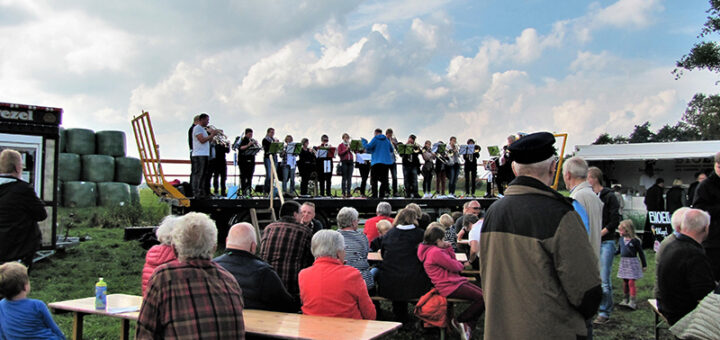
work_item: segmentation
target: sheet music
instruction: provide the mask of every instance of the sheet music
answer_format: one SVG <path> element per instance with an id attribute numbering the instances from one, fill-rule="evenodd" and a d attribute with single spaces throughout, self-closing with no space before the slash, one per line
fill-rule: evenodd
<path id="1" fill-rule="evenodd" d="M 285 149 L 285 152 L 288 154 L 294 154 L 295 148 L 295 146 L 299 143 L 297 142 L 292 142 L 288 143 Z"/>
<path id="2" fill-rule="evenodd" d="M 328 155 L 328 150 L 324 149 L 319 149 L 318 148 L 316 157 L 319 158 L 326 158 Z"/>
<path id="3" fill-rule="evenodd" d="M 324 160 L 323 164 L 324 168 L 324 173 L 331 173 L 332 171 L 332 161 L 330 160 Z"/>
<path id="4" fill-rule="evenodd" d="M 368 153 L 364 153 L 360 154 L 357 154 L 356 156 L 359 163 L 362 163 L 367 161 L 371 161 L 371 159 L 372 155 Z"/>

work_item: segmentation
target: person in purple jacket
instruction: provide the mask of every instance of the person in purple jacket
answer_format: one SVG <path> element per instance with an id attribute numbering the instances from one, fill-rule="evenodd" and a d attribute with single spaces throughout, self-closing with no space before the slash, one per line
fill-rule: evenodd
<path id="1" fill-rule="evenodd" d="M 469 282 L 467 278 L 460 275 L 465 266 L 456 259 L 454 251 L 450 243 L 444 240 L 445 233 L 440 227 L 431 225 L 424 233 L 424 240 L 418 247 L 418 257 L 423 263 L 425 271 L 440 295 L 451 298 L 465 299 L 473 301 L 467 309 L 460 314 L 457 318 L 452 320 L 452 324 L 459 332 L 463 339 L 470 339 L 472 332 L 476 325 L 477 321 L 484 312 L 484 305 L 483 292 L 481 288 Z"/>

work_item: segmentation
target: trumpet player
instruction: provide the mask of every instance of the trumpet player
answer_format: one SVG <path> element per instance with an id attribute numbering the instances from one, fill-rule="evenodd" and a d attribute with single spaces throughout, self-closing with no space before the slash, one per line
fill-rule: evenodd
<path id="1" fill-rule="evenodd" d="M 465 186 L 465 192 L 466 196 L 475 196 L 476 187 L 477 165 L 477 161 L 479 157 L 480 147 L 476 145 L 474 139 L 467 139 L 467 147 L 472 149 L 472 151 L 468 151 L 468 153 L 463 155 L 464 164 Z"/>
<path id="2" fill-rule="evenodd" d="M 191 163 L 192 168 L 191 179 L 191 184 L 195 198 L 206 197 L 210 195 L 210 170 L 209 166 L 210 146 L 210 142 L 219 132 L 219 130 L 213 130 L 209 132 L 205 129 L 209 125 L 210 118 L 207 113 L 200 113 L 198 122 L 193 129 L 193 139 Z"/>
<path id="3" fill-rule="evenodd" d="M 263 155 L 263 159 L 265 170 L 265 180 L 263 188 L 263 194 L 269 194 L 271 189 L 271 172 L 272 164 L 277 164 L 277 154 L 270 154 L 269 150 L 272 143 L 277 141 L 274 137 L 275 129 L 271 127 L 267 129 L 266 134 L 262 141 Z M 273 161 L 271 164 L 271 156 Z"/>
<path id="4" fill-rule="evenodd" d="M 240 173 L 240 177 L 241 189 L 244 196 L 249 196 L 252 190 L 251 185 L 255 167 L 255 153 L 251 151 L 251 150 L 259 147 L 256 140 L 253 139 L 253 130 L 250 128 L 245 128 L 244 135 L 237 147 L 238 151 L 237 161 Z"/>
<path id="5" fill-rule="evenodd" d="M 211 143 L 211 155 L 210 164 L 212 184 L 213 189 L 216 195 L 223 197 L 227 195 L 226 187 L 227 175 L 227 165 L 226 154 L 228 154 L 230 150 L 229 145 L 226 141 L 219 141 L 216 137 Z"/>
<path id="6" fill-rule="evenodd" d="M 421 152 L 420 146 L 415 143 L 416 139 L 416 135 L 412 134 L 408 137 L 407 144 L 408 145 L 412 146 L 412 154 L 402 154 L 403 175 L 405 191 L 405 198 L 419 198 L 418 185 L 418 174 L 420 166 L 419 156 Z"/>
<path id="7" fill-rule="evenodd" d="M 446 174 L 448 182 L 448 197 L 453 198 L 455 197 L 456 186 L 458 178 L 460 168 L 459 155 L 459 150 L 457 144 L 457 140 L 455 136 L 451 136 L 447 147 L 447 151 Z"/>

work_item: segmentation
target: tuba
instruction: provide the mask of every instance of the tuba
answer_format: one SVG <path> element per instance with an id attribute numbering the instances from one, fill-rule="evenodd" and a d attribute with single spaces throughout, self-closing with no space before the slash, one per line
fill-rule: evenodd
<path id="1" fill-rule="evenodd" d="M 222 144 L 229 149 L 230 147 L 230 142 L 228 138 L 223 132 L 223 130 L 219 129 L 212 125 L 207 125 L 209 126 L 205 127 L 206 131 L 210 133 L 217 130 L 219 132 L 214 136 L 213 141 L 213 143 L 218 144 Z"/>

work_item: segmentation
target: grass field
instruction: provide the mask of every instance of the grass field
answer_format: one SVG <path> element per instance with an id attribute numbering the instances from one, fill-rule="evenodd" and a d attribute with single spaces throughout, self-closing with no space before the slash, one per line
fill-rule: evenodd
<path id="1" fill-rule="evenodd" d="M 108 283 L 108 292 L 141 295 L 140 281 L 145 252 L 136 241 L 123 241 L 123 227 L 130 225 L 155 225 L 168 211 L 168 207 L 158 202 L 148 189 L 141 193 L 142 208 L 131 208 L 137 210 L 93 209 L 61 209 L 60 223 L 66 225 L 71 222 L 70 236 L 90 236 L 89 240 L 82 242 L 77 246 L 63 251 L 35 265 L 31 274 L 32 291 L 29 297 L 50 302 L 93 296 L 95 283 L 100 276 Z M 609 323 L 595 328 L 595 339 L 649 339 L 653 337 L 653 312 L 645 301 L 652 296 L 655 268 L 654 253 L 647 249 L 648 268 L 644 278 L 637 282 L 639 310 L 633 311 L 616 308 Z M 120 331 L 120 322 L 116 319 L 93 316 L 86 316 L 84 334 L 86 339 L 116 339 Z M 437 330 L 423 330 L 417 327 L 407 327 L 387 338 L 394 339 L 439 339 Z M 72 334 L 72 318 L 70 314 L 62 314 L 53 316 L 67 337 Z M 614 297 L 616 304 L 622 297 L 621 280 L 614 278 Z M 478 339 L 482 339 L 482 321 L 473 335 Z M 390 305 L 383 305 L 383 315 L 390 316 Z M 616 256 L 613 273 L 617 272 L 618 257 Z M 461 305 L 455 309 L 461 311 L 466 307 Z M 451 334 L 450 339 L 458 337 Z"/>

